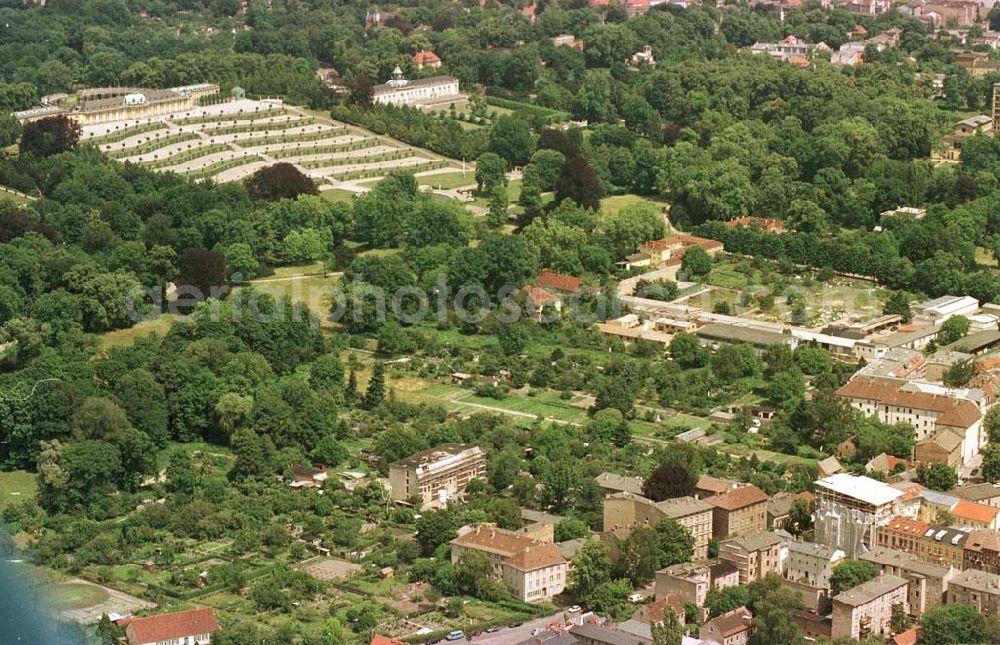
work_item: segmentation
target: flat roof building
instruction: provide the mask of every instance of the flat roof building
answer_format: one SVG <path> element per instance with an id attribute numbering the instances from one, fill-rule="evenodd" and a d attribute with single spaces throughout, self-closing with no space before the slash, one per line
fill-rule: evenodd
<path id="1" fill-rule="evenodd" d="M 429 508 L 444 508 L 452 500 L 464 494 L 467 484 L 473 479 L 486 479 L 485 453 L 478 445 L 460 444 L 443 444 L 392 463 L 389 467 L 389 477 L 392 500 L 403 501 L 416 497 L 423 506 Z"/>

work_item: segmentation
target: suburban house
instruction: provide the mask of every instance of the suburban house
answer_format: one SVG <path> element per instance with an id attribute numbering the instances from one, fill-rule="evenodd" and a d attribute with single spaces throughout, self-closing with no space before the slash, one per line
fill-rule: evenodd
<path id="1" fill-rule="evenodd" d="M 523 602 L 539 602 L 550 598 L 562 592 L 567 582 L 568 563 L 553 543 L 539 541 L 518 533 L 486 525 L 482 525 L 468 531 L 451 541 L 451 560 L 456 564 L 468 550 L 485 554 L 493 564 L 495 576 L 503 582 L 515 598 Z"/>
<path id="2" fill-rule="evenodd" d="M 748 485 L 731 491 L 707 498 L 703 501 L 713 507 L 713 535 L 716 539 L 765 531 L 767 523 L 767 508 L 768 496 L 758 486 Z"/>
<path id="3" fill-rule="evenodd" d="M 908 584 L 906 580 L 897 576 L 883 574 L 872 580 L 845 591 L 834 597 L 833 606 L 831 639 L 848 638 L 864 640 L 872 636 L 888 637 L 891 633 L 890 622 L 893 605 L 901 605 L 908 614 Z"/>
<path id="4" fill-rule="evenodd" d="M 951 133 L 942 137 L 942 146 L 933 148 L 931 154 L 931 159 L 939 162 L 956 163 L 961 160 L 961 148 L 965 139 L 978 134 L 991 135 L 993 131 L 993 120 L 987 115 L 977 115 L 960 121 L 954 124 Z"/>
<path id="5" fill-rule="evenodd" d="M 449 501 L 463 495 L 468 484 L 472 479 L 486 479 L 486 461 L 484 451 L 477 445 L 449 443 L 420 452 L 389 464 L 389 478 L 392 500 L 403 501 L 416 497 L 424 508 L 441 508 L 447 506 Z"/>
<path id="6" fill-rule="evenodd" d="M 526 298 L 526 303 L 530 306 L 534 322 L 542 322 L 546 317 L 550 315 L 557 319 L 562 312 L 563 306 L 563 302 L 561 298 L 538 286 L 530 285 L 524 285 L 522 290 Z"/>
<path id="7" fill-rule="evenodd" d="M 200 608 L 185 611 L 161 614 L 142 618 L 132 618 L 124 629 L 129 645 L 206 645 L 211 643 L 211 634 L 220 629 L 212 608 Z"/>
<path id="8" fill-rule="evenodd" d="M 413 56 L 413 64 L 416 69 L 421 70 L 426 67 L 433 69 L 441 68 L 442 63 L 441 59 L 433 51 L 427 50 L 422 50 Z"/>

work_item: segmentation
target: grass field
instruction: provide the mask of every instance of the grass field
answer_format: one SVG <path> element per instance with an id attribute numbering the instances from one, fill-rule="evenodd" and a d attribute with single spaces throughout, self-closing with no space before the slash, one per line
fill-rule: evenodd
<path id="1" fill-rule="evenodd" d="M 269 294 L 275 297 L 286 296 L 294 302 L 306 304 L 313 313 L 323 318 L 327 315 L 330 304 L 330 289 L 340 275 L 331 273 L 328 277 L 318 276 L 287 277 L 276 280 L 269 278 L 250 282 L 251 286 L 259 292 Z M 321 322 L 321 326 L 329 326 L 325 323 Z"/>
<path id="2" fill-rule="evenodd" d="M 50 587 L 50 592 L 54 605 L 61 610 L 81 609 L 94 606 L 106 601 L 109 596 L 105 590 L 98 586 L 78 583 L 64 583 Z"/>
<path id="3" fill-rule="evenodd" d="M 169 330 L 174 321 L 181 317 L 163 313 L 159 318 L 140 322 L 130 328 L 108 332 L 102 335 L 102 347 L 107 348 L 118 346 L 127 346 L 133 344 L 135 339 L 148 336 L 154 333 L 165 335 Z"/>
<path id="4" fill-rule="evenodd" d="M 18 193 L 9 191 L 0 185 L 0 201 L 8 200 L 16 204 L 17 205 L 22 206 L 31 202 L 32 200 Z"/>
<path id="5" fill-rule="evenodd" d="M 440 173 L 421 176 L 416 177 L 417 183 L 422 186 L 426 185 L 431 186 L 436 189 L 442 189 L 449 190 L 469 186 L 476 185 L 475 172 L 472 168 L 463 173 L 460 171 L 445 173 Z"/>
<path id="6" fill-rule="evenodd" d="M 35 474 L 22 471 L 11 471 L 9 472 L 0 472 L 0 511 L 13 502 L 36 499 L 37 494 L 37 478 Z"/>
<path id="7" fill-rule="evenodd" d="M 333 189 L 324 190 L 319 193 L 321 197 L 329 201 L 350 203 L 358 193 L 342 189 L 332 188 Z"/>
<path id="8" fill-rule="evenodd" d="M 625 207 L 639 203 L 648 203 L 660 209 L 669 203 L 663 198 L 642 196 L 630 194 L 611 196 L 602 199 L 600 203 L 600 210 L 602 214 L 616 214 Z"/>

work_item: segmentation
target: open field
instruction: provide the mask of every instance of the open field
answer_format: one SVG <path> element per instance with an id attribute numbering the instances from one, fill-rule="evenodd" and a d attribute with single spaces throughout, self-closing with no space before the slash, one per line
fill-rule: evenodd
<path id="1" fill-rule="evenodd" d="M 2 186 L 0 186 L 0 202 L 5 201 L 10 201 L 18 205 L 25 205 L 29 203 L 33 200 L 25 195 Z"/>
<path id="2" fill-rule="evenodd" d="M 37 495 L 37 478 L 35 474 L 23 471 L 11 471 L 9 472 L 0 472 L 0 510 L 15 502 L 34 499 Z"/>
<path id="3" fill-rule="evenodd" d="M 660 209 L 669 204 L 664 198 L 627 194 L 625 195 L 610 196 L 601 199 L 600 208 L 601 213 L 607 215 L 616 214 L 625 207 L 635 204 L 642 203 L 650 204 Z"/>
<path id="4" fill-rule="evenodd" d="M 419 173 L 447 168 L 454 163 L 440 156 L 364 130 L 331 120 L 321 113 L 305 111 L 278 103 L 240 99 L 145 120 L 85 126 L 82 137 L 113 158 L 184 175 L 196 180 L 207 179 L 223 182 L 241 181 L 260 168 L 280 161 L 292 163 L 324 187 L 336 189 L 338 183 L 380 178 L 394 169 L 406 169 Z"/>
<path id="5" fill-rule="evenodd" d="M 129 328 L 107 332 L 101 336 L 102 345 L 105 349 L 117 346 L 127 346 L 133 344 L 136 339 L 148 336 L 156 333 L 162 336 L 166 334 L 175 320 L 180 318 L 169 314 L 161 314 L 160 318 L 142 321 Z"/>
<path id="6" fill-rule="evenodd" d="M 476 183 L 474 170 L 467 170 L 464 174 L 460 171 L 455 172 L 426 174 L 417 178 L 418 185 L 429 185 L 436 189 L 444 189 L 446 190 L 475 185 Z"/>

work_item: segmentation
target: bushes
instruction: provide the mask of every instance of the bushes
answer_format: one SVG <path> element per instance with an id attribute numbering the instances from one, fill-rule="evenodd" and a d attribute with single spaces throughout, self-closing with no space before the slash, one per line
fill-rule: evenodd
<path id="1" fill-rule="evenodd" d="M 338 105 L 332 109 L 332 118 L 364 127 L 377 133 L 387 135 L 418 147 L 422 147 L 452 158 L 474 159 L 485 151 L 487 146 L 486 132 L 481 130 L 465 130 L 455 121 L 438 119 L 432 115 L 413 108 L 378 105 L 366 108 L 356 106 Z"/>

